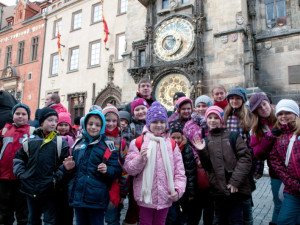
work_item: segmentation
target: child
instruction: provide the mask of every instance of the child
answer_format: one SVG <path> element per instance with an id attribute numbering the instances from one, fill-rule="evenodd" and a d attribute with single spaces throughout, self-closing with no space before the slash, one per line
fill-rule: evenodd
<path id="1" fill-rule="evenodd" d="M 283 194 L 284 198 L 280 210 L 277 221 L 278 225 L 296 224 L 300 224 L 300 218 L 299 214 L 300 210 L 300 142 L 299 134 L 300 136 L 300 130 L 299 107 L 295 101 L 287 99 L 282 99 L 276 106 L 276 113 L 277 121 L 272 132 L 269 132 L 270 136 L 275 136 L 276 140 L 270 155 L 270 162 L 276 173 L 284 185 L 284 189 Z"/>
<path id="2" fill-rule="evenodd" d="M 243 213 L 242 204 L 244 199 L 248 199 L 251 194 L 251 187 L 247 176 L 251 168 L 251 156 L 246 144 L 239 135 L 235 135 L 233 140 L 232 135 L 227 129 L 222 127 L 223 121 L 222 115 L 224 110 L 217 106 L 211 106 L 206 112 L 205 118 L 209 127 L 209 135 L 205 141 L 201 141 L 199 136 L 195 136 L 193 141 L 194 145 L 199 152 L 200 159 L 203 167 L 208 173 L 211 187 L 211 192 L 215 199 L 216 211 L 218 211 L 219 220 L 219 224 L 223 225 L 228 224 L 228 219 L 232 225 L 243 225 Z"/>
<path id="3" fill-rule="evenodd" d="M 47 107 L 43 107 L 39 113 L 39 121 L 40 127 L 27 139 L 23 141 L 23 145 L 16 154 L 13 161 L 14 167 L 14 175 L 19 178 L 21 182 L 21 192 L 27 196 L 28 213 L 28 224 L 41 224 L 41 215 L 43 214 L 43 220 L 45 224 L 55 224 L 56 216 L 56 208 L 55 199 L 56 191 L 59 187 L 60 182 L 63 174 L 61 165 L 64 159 L 69 156 L 69 147 L 66 141 L 58 137 L 58 132 L 55 130 L 57 125 L 58 115 L 54 109 Z"/>
<path id="4" fill-rule="evenodd" d="M 130 123 L 131 119 L 130 118 L 131 116 L 129 112 L 125 111 L 119 111 L 120 123 L 122 131 L 126 129 Z"/>
<path id="5" fill-rule="evenodd" d="M 267 137 L 267 133 L 271 130 L 275 124 L 276 120 L 274 109 L 273 109 L 267 96 L 263 93 L 257 93 L 252 95 L 249 101 L 250 109 L 253 114 L 253 120 L 251 128 L 251 140 L 250 145 L 253 150 L 254 155 L 257 160 L 267 160 L 269 168 L 269 173 L 271 180 L 271 184 L 273 197 L 274 207 L 272 219 L 272 222 L 270 222 L 270 225 L 277 224 L 277 219 L 280 209 L 281 205 L 281 201 L 278 197 L 279 188 L 282 183 L 279 178 L 276 174 L 270 162 L 269 158 L 274 142 L 274 140 Z"/>
<path id="6" fill-rule="evenodd" d="M 69 113 L 63 112 L 61 113 L 59 113 L 58 116 L 57 131 L 59 131 L 62 138 L 66 140 L 68 143 L 70 147 L 70 154 L 71 154 L 73 143 L 74 145 L 75 137 L 75 133 L 72 127 L 71 122 L 71 116 Z"/>
<path id="7" fill-rule="evenodd" d="M 190 207 L 189 206 L 191 201 L 195 199 L 196 192 L 197 178 L 196 163 L 195 163 L 193 151 L 191 147 L 187 142 L 186 137 L 182 134 L 182 129 L 176 122 L 170 122 L 170 131 L 171 137 L 177 144 L 181 152 L 183 160 L 186 175 L 187 179 L 186 190 L 182 198 L 178 202 L 174 202 L 170 208 L 168 214 L 166 222 L 167 225 L 180 224 L 184 224 L 189 221 L 187 217 L 188 217 Z"/>
<path id="8" fill-rule="evenodd" d="M 75 207 L 76 225 L 83 225 L 87 224 L 92 225 L 104 225 L 104 214 L 109 202 L 109 190 L 113 181 L 118 178 L 121 174 L 122 169 L 118 161 L 119 157 L 119 153 L 115 150 L 115 146 L 107 139 L 104 133 L 105 129 L 105 119 L 103 115 L 100 111 L 93 111 L 86 114 L 83 124 L 83 131 L 82 136 L 75 144 L 72 151 L 72 156 L 65 159 L 64 166 L 68 174 L 72 174 L 74 175 L 69 184 L 69 196 L 70 206 Z"/>
<path id="9" fill-rule="evenodd" d="M 205 113 L 208 108 L 209 107 L 213 105 L 213 102 L 210 97 L 209 97 L 205 95 L 202 95 L 198 97 L 195 102 L 195 107 L 196 113 L 200 116 L 204 117 L 205 115 Z"/>
<path id="10" fill-rule="evenodd" d="M 211 93 L 214 100 L 214 105 L 218 106 L 224 110 L 227 106 L 228 105 L 228 101 L 226 99 L 226 94 L 227 92 L 224 86 L 220 84 L 213 88 Z"/>
<path id="11" fill-rule="evenodd" d="M 125 158 L 127 151 L 127 147 L 126 142 L 121 136 L 121 131 L 119 115 L 118 109 L 109 103 L 103 110 L 103 114 L 105 117 L 105 125 L 106 123 L 105 134 L 109 140 L 114 142 L 115 149 L 119 152 L 119 160 L 123 166 Z M 110 195 L 110 201 L 109 206 L 105 215 L 105 222 L 108 224 L 119 224 L 120 218 L 120 211 L 122 208 L 123 202 L 126 197 L 128 191 L 127 188 L 127 177 L 128 177 L 127 173 L 123 169 L 122 174 L 113 184 L 111 189 L 109 193 Z M 127 111 L 125 112 L 130 114 Z"/>
<path id="12" fill-rule="evenodd" d="M 186 97 L 182 97 L 178 99 L 176 103 L 176 107 L 177 111 L 170 117 L 168 122 L 173 122 L 171 121 L 179 120 L 183 128 L 185 124 L 185 123 L 191 119 L 191 117 L 193 109 L 193 105 L 192 100 Z"/>
<path id="13" fill-rule="evenodd" d="M 131 142 L 125 162 L 124 168 L 128 173 L 129 175 L 134 176 L 134 197 L 140 207 L 140 225 L 151 224 L 160 225 L 164 225 L 168 213 L 168 209 L 172 204 L 172 202 L 178 201 L 184 193 L 186 185 L 186 179 L 182 157 L 177 146 L 173 149 L 171 140 L 167 131 L 167 125 L 168 119 L 166 109 L 161 106 L 159 102 L 154 102 L 147 112 L 146 125 L 143 135 L 143 142 L 140 151 L 136 145 L 136 139 Z"/>
<path id="14" fill-rule="evenodd" d="M 27 207 L 26 198 L 19 190 L 20 182 L 16 178 L 13 173 L 13 159 L 17 151 L 21 148 L 22 144 L 22 140 L 26 137 L 30 136 L 30 130 L 32 130 L 28 122 L 30 115 L 30 110 L 28 106 L 21 103 L 19 103 L 14 106 L 12 110 L 13 120 L 13 124 L 7 123 L 0 132 L 1 137 L 0 140 L 1 153 L 0 156 L 0 191 L 1 189 L 0 202 L 1 205 L 0 210 L 0 224 L 13 224 L 14 220 L 14 213 L 16 213 L 16 217 L 18 224 L 25 225 L 27 224 L 27 213 L 28 215 Z"/>

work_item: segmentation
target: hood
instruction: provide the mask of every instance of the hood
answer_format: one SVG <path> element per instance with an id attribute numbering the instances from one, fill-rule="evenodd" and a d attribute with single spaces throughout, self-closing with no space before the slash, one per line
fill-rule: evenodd
<path id="1" fill-rule="evenodd" d="M 86 130 L 86 119 L 91 115 L 96 115 L 100 117 L 102 121 L 102 127 L 99 134 L 104 134 L 105 130 L 105 119 L 104 115 L 99 111 L 95 110 L 90 112 L 84 117 L 84 118 L 82 126 L 83 128 L 83 132 L 88 136 L 89 136 Z"/>
<path id="2" fill-rule="evenodd" d="M 3 90 L 1 90 L 0 93 L 0 108 L 7 108 L 11 109 L 18 103 L 14 97 L 9 93 Z"/>

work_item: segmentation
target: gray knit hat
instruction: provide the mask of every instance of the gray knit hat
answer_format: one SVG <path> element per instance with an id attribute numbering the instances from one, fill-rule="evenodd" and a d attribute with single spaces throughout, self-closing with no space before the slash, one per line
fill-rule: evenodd
<path id="1" fill-rule="evenodd" d="M 131 121 L 131 114 L 129 112 L 125 111 L 119 111 L 119 117 L 120 119 L 124 119 L 128 121 L 129 124 Z"/>
<path id="2" fill-rule="evenodd" d="M 213 105 L 213 101 L 212 100 L 209 96 L 205 95 L 202 95 L 198 97 L 195 102 L 195 107 L 196 107 L 198 103 L 204 103 L 208 105 L 208 107 L 212 106 Z"/>
<path id="3" fill-rule="evenodd" d="M 229 90 L 226 98 L 229 103 L 229 100 L 230 96 L 235 95 L 236 95 L 242 98 L 243 102 L 245 103 L 247 101 L 247 97 L 246 92 L 243 88 L 236 86 L 238 87 L 235 87 Z"/>
<path id="4" fill-rule="evenodd" d="M 290 112 L 294 113 L 298 118 L 299 116 L 299 108 L 298 104 L 294 101 L 289 99 L 284 99 L 280 100 L 276 106 L 276 111 L 275 115 L 277 118 L 277 114 L 282 111 Z"/>
<path id="5" fill-rule="evenodd" d="M 89 110 L 89 112 L 94 111 L 94 110 L 98 111 L 102 113 L 103 110 L 101 106 L 96 105 L 92 105 Z"/>

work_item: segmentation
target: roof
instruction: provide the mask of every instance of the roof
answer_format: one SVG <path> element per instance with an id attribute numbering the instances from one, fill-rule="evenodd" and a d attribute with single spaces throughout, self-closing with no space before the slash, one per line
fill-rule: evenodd
<path id="1" fill-rule="evenodd" d="M 32 9 L 35 11 L 39 12 L 40 11 L 40 7 L 36 4 L 29 1 L 27 1 L 27 5 Z"/>

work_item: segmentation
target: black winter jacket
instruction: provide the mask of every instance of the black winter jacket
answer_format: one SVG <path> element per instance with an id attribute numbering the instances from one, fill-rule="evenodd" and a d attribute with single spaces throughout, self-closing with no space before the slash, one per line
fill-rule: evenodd
<path id="1" fill-rule="evenodd" d="M 41 147 L 45 138 L 43 133 L 41 129 L 34 130 L 33 136 L 30 136 L 28 140 L 28 154 L 24 151 L 23 146 L 18 150 L 13 161 L 13 167 L 14 173 L 16 177 L 20 178 L 21 183 L 21 187 L 20 191 L 26 195 L 32 197 L 36 197 L 51 196 L 55 194 L 55 189 L 60 181 L 62 180 L 63 174 L 63 168 L 62 163 L 65 158 L 69 156 L 69 145 L 63 138 L 61 153 L 58 159 L 57 144 L 57 137 L 54 137 L 50 142 L 45 144 Z"/>
<path id="2" fill-rule="evenodd" d="M 145 99 L 149 106 L 150 107 L 154 101 L 156 101 L 155 97 L 153 96 L 149 99 Z M 131 115 L 131 102 L 129 103 L 125 106 L 125 110 L 129 112 Z M 138 93 L 137 93 L 134 99 L 141 98 L 143 97 Z"/>

